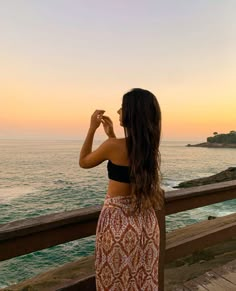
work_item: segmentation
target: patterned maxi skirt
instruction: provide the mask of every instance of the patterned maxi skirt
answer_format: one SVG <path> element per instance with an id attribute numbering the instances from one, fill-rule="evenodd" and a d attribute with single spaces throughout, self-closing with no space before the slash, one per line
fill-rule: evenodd
<path id="1" fill-rule="evenodd" d="M 99 219 L 96 234 L 95 266 L 96 274 L 96 283 L 97 291 L 105 290 L 114 291 L 119 291 L 123 290 L 128 291 L 145 291 L 158 290 L 158 270 L 159 248 L 159 226 L 154 209 L 147 210 L 143 213 L 134 214 L 130 214 L 131 205 L 131 201 L 130 197 L 126 196 L 111 197 L 107 195 Z"/>

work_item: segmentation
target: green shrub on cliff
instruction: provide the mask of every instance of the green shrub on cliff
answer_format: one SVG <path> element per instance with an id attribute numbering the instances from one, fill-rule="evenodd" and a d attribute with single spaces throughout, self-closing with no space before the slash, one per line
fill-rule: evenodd
<path id="1" fill-rule="evenodd" d="M 234 130 L 231 131 L 227 134 L 219 134 L 215 132 L 214 131 L 214 136 L 210 137 L 207 137 L 207 142 L 212 143 L 229 144 L 236 144 L 236 131 L 232 131 Z"/>

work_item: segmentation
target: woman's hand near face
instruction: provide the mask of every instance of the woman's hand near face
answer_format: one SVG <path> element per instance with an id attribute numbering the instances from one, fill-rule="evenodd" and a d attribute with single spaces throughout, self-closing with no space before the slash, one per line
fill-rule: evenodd
<path id="1" fill-rule="evenodd" d="M 114 137 L 116 137 L 114 132 L 113 123 L 111 119 L 107 116 L 105 116 L 103 115 L 101 119 L 102 125 L 103 123 L 104 130 L 107 135 L 109 138 Z"/>
<path id="2" fill-rule="evenodd" d="M 103 113 L 104 115 L 105 110 L 97 110 L 92 114 L 90 122 L 90 128 L 94 130 L 95 130 L 100 126 L 102 118 L 103 118 Z"/>

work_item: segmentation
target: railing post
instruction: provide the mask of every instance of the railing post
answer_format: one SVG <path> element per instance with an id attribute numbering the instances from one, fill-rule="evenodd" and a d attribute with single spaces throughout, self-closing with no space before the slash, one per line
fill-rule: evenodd
<path id="1" fill-rule="evenodd" d="M 159 263 L 158 282 L 159 291 L 164 291 L 164 273 L 165 255 L 166 236 L 165 223 L 165 206 L 160 210 L 156 212 L 156 214 L 158 219 L 160 234 L 159 257 Z"/>

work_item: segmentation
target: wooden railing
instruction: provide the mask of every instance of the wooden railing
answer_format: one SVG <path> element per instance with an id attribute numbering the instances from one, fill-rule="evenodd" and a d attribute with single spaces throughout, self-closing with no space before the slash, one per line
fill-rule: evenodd
<path id="1" fill-rule="evenodd" d="M 164 263 L 173 261 L 180 257 L 187 255 L 204 248 L 230 239 L 236 236 L 236 214 L 223 218 L 218 218 L 214 220 L 209 220 L 206 227 L 201 226 L 201 222 L 190 226 L 194 231 L 194 227 L 199 229 L 197 233 L 193 231 L 191 237 L 186 237 L 186 235 L 174 236 L 179 230 L 166 234 L 165 229 L 165 216 L 187 210 L 229 200 L 236 198 L 236 180 L 232 181 L 178 190 L 174 191 L 170 191 L 165 194 L 165 209 L 157 213 L 161 234 L 160 251 L 159 278 L 160 290 L 164 290 Z M 97 222 L 102 206 L 90 207 L 28 219 L 16 221 L 0 225 L 0 260 L 4 260 L 67 242 L 89 236 L 95 234 Z M 94 280 L 87 278 L 87 284 L 94 284 Z M 62 289 L 65 290 L 73 290 L 72 286 Z M 80 282 L 86 285 L 85 279 Z"/>

